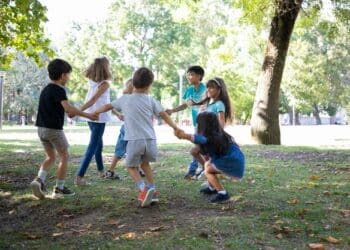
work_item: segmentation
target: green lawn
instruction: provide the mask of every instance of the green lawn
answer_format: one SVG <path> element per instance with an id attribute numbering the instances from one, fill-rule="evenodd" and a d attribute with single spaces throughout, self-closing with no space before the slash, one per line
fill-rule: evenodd
<path id="1" fill-rule="evenodd" d="M 123 178 L 119 181 L 104 180 L 98 177 L 95 165 L 89 167 L 87 177 L 93 182 L 93 186 L 84 188 L 73 187 L 72 182 L 85 146 L 74 146 L 70 148 L 71 158 L 66 184 L 76 190 L 76 196 L 66 199 L 54 200 L 48 199 L 40 201 L 33 198 L 28 185 L 35 176 L 43 157 L 42 148 L 38 141 L 20 141 L 0 140 L 0 249 L 34 248 L 47 249 L 85 249 L 89 248 L 148 249 L 307 249 L 309 243 L 321 243 L 328 249 L 350 249 L 350 150 L 324 150 L 312 148 L 265 146 L 243 146 L 247 164 L 244 179 L 239 182 L 232 182 L 223 178 L 223 182 L 233 199 L 228 203 L 217 205 L 210 204 L 207 198 L 198 193 L 202 181 L 187 181 L 182 178 L 190 158 L 188 144 L 176 145 L 160 145 L 159 160 L 153 166 L 161 203 L 145 208 L 137 207 L 136 188 L 122 166 L 117 167 Z M 50 190 L 54 186 L 56 168 L 52 168 L 48 182 Z M 105 147 L 106 162 L 109 162 L 114 147 Z"/>

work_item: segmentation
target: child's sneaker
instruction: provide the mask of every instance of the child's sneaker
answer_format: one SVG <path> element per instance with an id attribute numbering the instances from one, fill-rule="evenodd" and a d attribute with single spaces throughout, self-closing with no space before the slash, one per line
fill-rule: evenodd
<path id="1" fill-rule="evenodd" d="M 217 195 L 210 200 L 213 203 L 217 203 L 226 201 L 230 199 L 230 197 L 228 193 L 226 191 L 226 194 L 217 193 Z"/>
<path id="2" fill-rule="evenodd" d="M 218 193 L 217 192 L 215 189 L 211 189 L 209 186 L 200 190 L 200 194 L 201 193 L 209 195 Z"/>
<path id="3" fill-rule="evenodd" d="M 36 177 L 30 184 L 30 186 L 32 190 L 33 195 L 40 199 L 44 199 L 45 197 L 46 188 L 45 185 L 42 180 L 38 177 Z"/>
<path id="4" fill-rule="evenodd" d="M 139 195 L 138 200 L 140 201 L 141 205 L 141 207 L 145 207 L 150 205 L 152 202 L 153 195 L 155 190 L 154 191 L 154 188 L 147 189 L 149 188 L 145 187 L 144 190 L 139 192 Z"/>
<path id="5" fill-rule="evenodd" d="M 75 177 L 74 182 L 75 185 L 78 186 L 89 186 L 92 184 L 89 182 L 85 180 L 87 179 L 79 177 Z"/>
<path id="6" fill-rule="evenodd" d="M 120 179 L 119 175 L 114 172 L 115 171 L 107 170 L 104 175 L 104 178 L 109 179 L 115 179 L 119 180 Z"/>
<path id="7" fill-rule="evenodd" d="M 190 180 L 194 178 L 193 177 L 195 176 L 195 171 L 189 171 L 185 174 L 184 179 Z"/>
<path id="8" fill-rule="evenodd" d="M 74 196 L 75 194 L 76 193 L 65 186 L 63 187 L 65 188 L 61 189 L 57 187 L 54 187 L 53 194 L 52 193 L 52 198 L 62 198 L 66 196 Z"/>
<path id="9" fill-rule="evenodd" d="M 158 193 L 157 191 L 154 191 L 152 198 L 152 203 L 156 203 L 159 202 Z"/>

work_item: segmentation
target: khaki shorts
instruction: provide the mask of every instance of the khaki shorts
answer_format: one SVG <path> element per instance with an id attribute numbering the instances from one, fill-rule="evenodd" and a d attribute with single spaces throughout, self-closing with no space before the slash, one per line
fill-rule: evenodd
<path id="1" fill-rule="evenodd" d="M 41 127 L 38 127 L 38 135 L 42 144 L 45 148 L 54 148 L 57 150 L 63 150 L 68 148 L 69 146 L 68 142 L 64 133 L 63 130 L 54 129 Z"/>
<path id="2" fill-rule="evenodd" d="M 140 140 L 132 140 L 127 142 L 126 151 L 125 165 L 128 167 L 138 167 L 141 163 L 146 162 L 154 162 L 156 161 L 157 153 L 157 149 L 156 140 L 151 140 L 153 139 L 146 140 L 142 139 Z"/>

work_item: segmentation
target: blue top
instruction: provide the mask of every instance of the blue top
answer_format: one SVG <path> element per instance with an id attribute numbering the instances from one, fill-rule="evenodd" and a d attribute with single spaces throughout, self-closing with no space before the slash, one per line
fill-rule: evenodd
<path id="1" fill-rule="evenodd" d="M 214 149 L 215 145 L 211 145 L 206 137 L 202 135 L 194 134 L 194 143 L 196 144 L 205 145 L 209 155 L 211 159 L 211 163 L 215 165 L 216 168 L 225 174 L 231 176 L 240 178 L 243 177 L 245 166 L 245 159 L 244 155 L 237 144 L 233 142 L 230 144 L 229 149 L 224 155 L 218 155 L 214 153 Z"/>
<path id="2" fill-rule="evenodd" d="M 199 102 L 203 100 L 205 97 L 206 90 L 206 86 L 202 83 L 200 83 L 198 89 L 195 88 L 194 85 L 189 86 L 185 91 L 185 92 L 182 98 L 185 101 L 191 100 L 195 102 Z M 192 118 L 193 126 L 196 126 L 196 119 L 200 109 L 200 106 L 192 106 Z"/>
<path id="3" fill-rule="evenodd" d="M 212 112 L 216 114 L 217 116 L 219 112 L 225 112 L 225 107 L 224 103 L 220 100 L 218 100 L 216 101 L 208 104 L 208 105 L 206 109 L 207 112 Z"/>

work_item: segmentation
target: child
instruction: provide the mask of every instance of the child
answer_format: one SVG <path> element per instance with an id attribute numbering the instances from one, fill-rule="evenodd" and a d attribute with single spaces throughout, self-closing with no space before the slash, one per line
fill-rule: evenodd
<path id="1" fill-rule="evenodd" d="M 124 124 L 122 124 L 115 149 L 115 151 L 109 170 L 107 170 L 105 174 L 105 178 L 112 179 L 120 179 L 120 177 L 114 171 L 115 168 L 119 160 L 120 160 L 124 157 L 126 150 L 127 141 L 124 140 L 125 132 L 125 128 Z M 133 90 L 132 77 L 125 82 L 124 87 L 123 94 L 131 94 Z M 118 112 L 116 112 L 113 108 L 112 112 L 121 120 L 124 121 L 124 116 Z"/>
<path id="2" fill-rule="evenodd" d="M 230 197 L 228 193 L 223 187 L 217 178 L 217 174 L 224 174 L 234 178 L 242 178 L 244 173 L 245 161 L 244 156 L 239 147 L 231 136 L 224 131 L 215 113 L 211 112 L 204 112 L 197 115 L 198 133 L 193 135 L 184 133 L 184 131 L 176 131 L 175 134 L 178 138 L 188 140 L 200 146 L 201 156 L 198 160 L 205 167 L 205 174 L 208 180 L 209 186 L 200 190 L 201 193 L 209 195 L 214 194 L 217 195 L 210 200 L 212 203 L 227 201 Z"/>
<path id="3" fill-rule="evenodd" d="M 73 196 L 75 193 L 65 186 L 65 180 L 68 162 L 68 147 L 69 145 L 63 131 L 64 117 L 64 111 L 71 117 L 76 115 L 83 116 L 92 120 L 98 119 L 98 115 L 94 114 L 89 114 L 81 111 L 72 106 L 68 103 L 66 93 L 64 87 L 69 80 L 72 67 L 66 61 L 59 59 L 54 59 L 49 63 L 48 68 L 49 76 L 52 82 L 47 85 L 42 91 L 40 95 L 38 111 L 36 122 L 35 124 L 38 128 L 38 135 L 44 147 L 46 158 L 41 165 L 38 175 L 30 184 L 33 193 L 37 198 L 41 199 L 45 198 L 45 182 L 48 170 L 55 161 L 56 150 L 61 159 L 58 167 L 56 183 L 53 193 L 53 198 L 57 198 L 65 196 Z"/>
<path id="4" fill-rule="evenodd" d="M 190 66 L 187 71 L 187 79 L 191 85 L 186 89 L 184 94 L 182 98 L 185 102 L 176 108 L 165 110 L 170 115 L 175 112 L 177 112 L 185 109 L 189 106 L 191 106 L 192 112 L 192 116 L 193 126 L 196 127 L 196 119 L 199 112 L 200 108 L 199 106 L 192 106 L 192 102 L 199 102 L 205 98 L 206 86 L 201 82 L 204 76 L 204 69 L 199 66 Z M 191 179 L 196 173 L 198 167 L 198 163 L 194 157 L 192 161 L 189 165 L 187 173 L 185 175 L 184 179 Z"/>
<path id="5" fill-rule="evenodd" d="M 81 108 L 82 111 L 86 110 L 89 112 L 95 112 L 97 109 L 110 102 L 110 98 L 109 81 L 112 77 L 110 70 L 108 58 L 104 57 L 96 58 L 92 64 L 88 68 L 85 73 L 85 75 L 89 80 L 89 89 L 86 98 L 86 103 Z M 95 156 L 96 166 L 102 177 L 104 173 L 103 170 L 104 170 L 102 154 L 103 144 L 103 136 L 106 122 L 110 121 L 110 112 L 107 112 L 100 115 L 98 120 L 94 121 L 87 121 L 91 132 L 89 144 L 80 164 L 80 166 L 74 181 L 74 184 L 78 186 L 85 186 L 90 184 L 83 178 L 93 156 Z"/>
<path id="6" fill-rule="evenodd" d="M 203 100 L 197 103 L 193 101 L 193 105 L 205 105 L 204 107 L 205 111 L 212 112 L 216 114 L 218 118 L 220 125 L 224 129 L 226 123 L 230 123 L 232 120 L 232 114 L 230 101 L 229 97 L 225 83 L 223 79 L 218 77 L 214 77 L 208 81 L 206 85 L 207 87 L 207 97 Z M 198 146 L 191 149 L 191 153 L 194 158 L 198 159 L 199 150 Z M 202 175 L 203 173 L 199 173 L 196 177 L 198 180 Z"/>
<path id="7" fill-rule="evenodd" d="M 180 130 L 163 109 L 159 102 L 150 97 L 148 93 L 153 82 L 154 76 L 152 72 L 147 68 L 142 67 L 135 72 L 133 78 L 133 82 L 134 90 L 132 94 L 128 95 L 124 95 L 118 99 L 96 111 L 98 113 L 104 112 L 114 108 L 123 112 L 125 120 L 125 141 L 127 141 L 125 164 L 130 175 L 137 184 L 139 191 L 139 195 L 138 199 L 143 207 L 149 206 L 152 202 L 158 200 L 158 194 L 155 190 L 155 186 L 152 172 L 149 163 L 156 161 L 157 152 L 156 137 L 153 125 L 153 116 L 159 116 L 176 131 Z M 146 175 L 147 184 L 142 180 L 138 170 L 139 164 Z"/>

